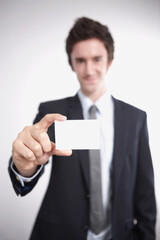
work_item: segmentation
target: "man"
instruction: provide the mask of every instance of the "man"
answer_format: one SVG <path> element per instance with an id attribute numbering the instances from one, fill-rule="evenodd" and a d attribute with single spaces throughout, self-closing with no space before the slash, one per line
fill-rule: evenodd
<path id="1" fill-rule="evenodd" d="M 87 240 L 85 239 L 94 240 L 108 240 L 112 239 L 117 240 L 151 240 L 155 239 L 155 231 L 156 211 L 154 189 L 153 169 L 149 147 L 147 131 L 146 114 L 142 111 L 112 97 L 107 90 L 105 82 L 105 76 L 113 60 L 114 44 L 113 39 L 107 27 L 97 22 L 87 18 L 80 18 L 75 23 L 70 32 L 66 42 L 66 47 L 69 63 L 72 69 L 76 74 L 80 85 L 80 89 L 76 96 L 40 104 L 39 111 L 33 126 L 25 127 L 13 144 L 13 154 L 9 166 L 9 171 L 14 188 L 17 194 L 23 196 L 32 190 L 41 175 L 50 156 L 52 156 L 53 161 L 51 175 L 49 185 L 33 229 L 31 240 L 51 239 L 60 240 Z M 85 150 L 73 151 L 69 150 L 61 151 L 56 149 L 54 141 L 54 120 L 63 121 L 69 119 L 80 119 L 97 118 L 100 120 L 101 136 L 101 147 L 100 151 Z M 95 166 L 98 162 L 100 165 Z"/>

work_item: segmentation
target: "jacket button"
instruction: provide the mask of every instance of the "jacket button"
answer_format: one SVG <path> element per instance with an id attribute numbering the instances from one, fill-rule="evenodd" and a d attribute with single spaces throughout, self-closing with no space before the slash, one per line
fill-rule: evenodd
<path id="1" fill-rule="evenodd" d="M 133 224 L 136 225 L 137 225 L 138 222 L 137 219 L 133 219 Z"/>

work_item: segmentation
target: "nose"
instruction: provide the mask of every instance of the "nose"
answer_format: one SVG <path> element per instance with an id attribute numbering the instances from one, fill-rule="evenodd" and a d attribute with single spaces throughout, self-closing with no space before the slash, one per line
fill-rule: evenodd
<path id="1" fill-rule="evenodd" d="M 85 67 L 86 73 L 86 75 L 93 75 L 94 73 L 94 65 L 91 61 L 87 61 L 86 64 L 86 69 Z"/>

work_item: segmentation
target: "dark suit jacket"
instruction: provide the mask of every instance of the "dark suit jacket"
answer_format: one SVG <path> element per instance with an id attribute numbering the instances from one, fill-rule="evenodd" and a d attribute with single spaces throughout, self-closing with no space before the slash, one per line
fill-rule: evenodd
<path id="1" fill-rule="evenodd" d="M 114 240 L 151 240 L 155 239 L 155 230 L 156 210 L 154 190 L 154 185 L 153 170 L 148 140 L 146 117 L 145 112 L 123 102 L 113 98 L 115 110 L 114 115 L 114 124 L 115 130 L 111 180 L 112 184 L 112 234 Z M 33 229 L 31 240 L 86 240 L 86 236 L 89 225 L 89 202 L 90 196 L 89 167 L 88 150 L 77 150 L 69 157 L 53 156 L 53 161 L 49 185 Z M 64 99 L 43 103 L 39 106 L 39 112 L 35 120 L 37 122 L 48 113 L 59 113 L 67 116 L 68 119 L 83 119 L 82 110 L 77 94 L 75 97 L 71 97 Z M 22 188 L 9 167 L 10 174 L 14 188 L 17 194 L 24 195 L 31 191 L 35 185 L 39 177 L 42 173 L 33 181 Z M 51 140 L 54 141 L 54 124 L 47 130 Z"/>

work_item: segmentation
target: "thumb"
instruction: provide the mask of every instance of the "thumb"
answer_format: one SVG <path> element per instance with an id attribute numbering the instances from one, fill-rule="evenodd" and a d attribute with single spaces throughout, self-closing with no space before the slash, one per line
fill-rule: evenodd
<path id="1" fill-rule="evenodd" d="M 51 157 L 51 155 L 64 156 L 70 156 L 72 154 L 72 150 L 71 149 L 63 150 L 56 150 L 56 144 L 52 142 L 51 141 L 52 149 L 50 153 L 49 153 Z"/>

